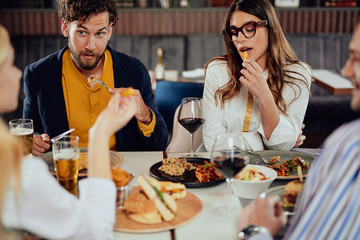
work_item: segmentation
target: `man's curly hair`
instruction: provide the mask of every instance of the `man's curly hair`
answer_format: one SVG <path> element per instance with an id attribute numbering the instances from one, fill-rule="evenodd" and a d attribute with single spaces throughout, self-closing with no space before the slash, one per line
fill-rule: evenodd
<path id="1" fill-rule="evenodd" d="M 85 21 L 93 14 L 97 14 L 105 11 L 109 11 L 109 21 L 110 25 L 114 26 L 118 18 L 117 13 L 117 8 L 113 0 L 58 0 L 59 7 L 58 12 L 59 16 L 69 22 L 81 20 L 79 21 Z"/>

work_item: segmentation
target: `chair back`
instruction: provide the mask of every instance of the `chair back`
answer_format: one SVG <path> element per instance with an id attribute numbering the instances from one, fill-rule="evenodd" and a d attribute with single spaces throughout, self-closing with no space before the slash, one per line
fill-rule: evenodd
<path id="1" fill-rule="evenodd" d="M 181 104 L 176 108 L 176 110 L 173 117 L 173 126 L 172 137 L 170 141 L 166 150 L 166 152 L 188 153 L 192 152 L 191 151 L 191 136 L 189 132 L 178 122 L 178 118 L 177 118 Z M 194 134 L 194 153 L 202 143 L 203 142 L 202 137 L 202 127 L 200 127 Z"/>
<path id="2" fill-rule="evenodd" d="M 160 113 L 163 117 L 167 126 L 169 133 L 169 138 L 170 140 L 173 127 L 174 115 L 176 108 L 180 105 L 183 98 L 188 97 L 197 97 L 202 98 L 203 92 L 203 84 L 201 83 L 179 82 L 167 81 L 159 81 L 156 86 L 155 95 L 155 102 Z"/>

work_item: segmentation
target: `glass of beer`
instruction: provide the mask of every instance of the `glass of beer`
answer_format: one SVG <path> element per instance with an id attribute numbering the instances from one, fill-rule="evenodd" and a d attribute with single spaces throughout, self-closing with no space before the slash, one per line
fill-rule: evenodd
<path id="1" fill-rule="evenodd" d="M 23 143 L 24 155 L 30 156 L 32 155 L 33 139 L 33 131 L 34 133 L 33 127 L 33 123 L 32 119 L 14 119 L 10 121 L 9 122 L 9 129 L 11 134 L 18 137 L 21 141 L 21 145 Z"/>
<path id="2" fill-rule="evenodd" d="M 53 156 L 56 173 L 58 182 L 66 189 L 71 193 L 77 197 L 78 197 L 78 185 L 77 187 L 78 179 L 78 173 L 79 151 L 79 136 L 65 136 L 53 142 Z"/>

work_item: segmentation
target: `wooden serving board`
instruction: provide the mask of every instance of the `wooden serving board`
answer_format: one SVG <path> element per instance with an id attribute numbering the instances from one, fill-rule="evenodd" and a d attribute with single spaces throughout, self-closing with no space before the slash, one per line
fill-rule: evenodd
<path id="1" fill-rule="evenodd" d="M 175 218 L 168 222 L 165 222 L 153 224 L 145 224 L 134 221 L 127 216 L 123 210 L 117 210 L 116 217 L 116 222 L 114 228 L 115 231 L 118 231 L 132 233 L 148 233 L 159 232 L 168 230 L 176 228 L 184 225 L 195 219 L 200 213 L 202 209 L 202 202 L 198 197 L 191 193 L 187 191 L 186 197 L 182 199 L 176 201 L 178 205 L 178 210 L 176 214 Z"/>

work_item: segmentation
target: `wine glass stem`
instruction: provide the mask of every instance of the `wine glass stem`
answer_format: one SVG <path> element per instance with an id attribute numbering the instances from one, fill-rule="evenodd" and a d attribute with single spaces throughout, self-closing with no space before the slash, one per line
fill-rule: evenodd
<path id="1" fill-rule="evenodd" d="M 190 156 L 194 156 L 194 148 L 193 150 L 194 146 L 194 134 L 190 134 L 191 136 L 191 151 Z"/>

